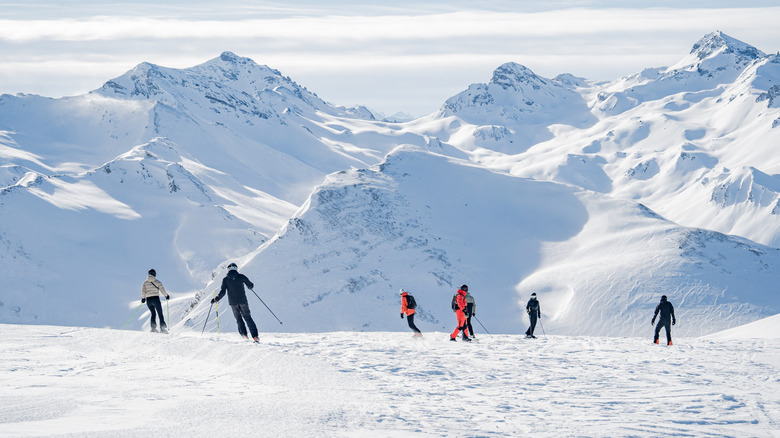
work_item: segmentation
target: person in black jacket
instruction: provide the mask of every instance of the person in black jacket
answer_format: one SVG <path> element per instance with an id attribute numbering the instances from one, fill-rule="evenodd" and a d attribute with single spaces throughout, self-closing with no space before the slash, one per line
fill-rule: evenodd
<path id="1" fill-rule="evenodd" d="M 245 275 L 238 273 L 236 263 L 231 263 L 228 267 L 228 272 L 222 282 L 220 293 L 210 301 L 213 303 L 219 301 L 227 292 L 230 305 L 237 324 L 239 333 L 245 338 L 247 338 L 247 325 L 254 341 L 258 343 L 258 333 L 256 325 L 252 319 L 244 287 L 244 285 L 253 290 L 253 284 Z"/>
<path id="2" fill-rule="evenodd" d="M 667 345 L 672 345 L 671 332 L 671 325 L 676 325 L 676 319 L 673 305 L 668 301 L 666 296 L 664 295 L 660 298 L 660 302 L 655 309 L 654 315 L 650 324 L 655 324 L 655 320 L 660 312 L 660 317 L 658 323 L 655 328 L 654 337 L 654 343 L 658 345 L 660 331 L 663 326 L 666 329 Z"/>
<path id="3" fill-rule="evenodd" d="M 532 293 L 531 297 L 527 303 L 526 310 L 529 316 L 530 321 L 530 325 L 528 329 L 525 333 L 527 338 L 535 338 L 534 333 L 535 328 L 537 321 L 537 319 L 541 317 L 540 305 L 537 299 L 536 293 Z"/>

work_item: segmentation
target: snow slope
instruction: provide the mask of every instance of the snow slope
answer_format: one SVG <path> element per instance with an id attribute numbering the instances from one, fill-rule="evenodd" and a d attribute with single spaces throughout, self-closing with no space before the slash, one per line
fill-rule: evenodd
<path id="1" fill-rule="evenodd" d="M 451 330 L 456 326 L 449 299 L 461 284 L 468 284 L 479 308 L 477 315 L 493 333 L 523 333 L 527 326 L 524 307 L 532 291 L 540 295 L 546 332 L 571 335 L 634 336 L 647 332 L 653 309 L 663 293 L 678 307 L 678 333 L 687 336 L 711 333 L 780 312 L 780 296 L 775 286 L 780 280 L 780 250 L 709 231 L 682 227 L 666 220 L 642 206 L 556 183 L 538 181 L 489 171 L 470 162 L 439 154 L 447 149 L 434 145 L 426 150 L 414 147 L 398 149 L 376 168 L 331 174 L 278 236 L 262 246 L 252 257 L 239 261 L 240 271 L 247 275 L 285 326 L 273 329 L 301 332 L 341 330 L 365 331 L 402 329 L 406 323 L 399 320 L 400 287 L 412 292 L 418 303 L 417 325 L 423 330 Z M 209 309 L 208 300 L 224 276 L 224 267 L 213 283 L 193 299 L 193 310 L 182 318 L 185 325 L 201 326 Z M 250 293 L 252 309 L 262 305 Z M 231 331 L 234 322 L 222 322 Z"/>
<path id="2" fill-rule="evenodd" d="M 446 102 L 439 112 L 411 123 L 418 132 L 434 135 L 466 151 L 475 162 L 516 175 L 571 184 L 619 198 L 640 202 L 679 224 L 734 234 L 774 247 L 780 246 L 780 163 L 774 147 L 780 142 L 780 102 L 777 98 L 780 85 L 780 57 L 768 55 L 721 32 L 713 32 L 695 43 L 690 54 L 671 67 L 654 68 L 608 83 L 596 83 L 564 74 L 552 79 L 542 78 L 523 66 L 509 64 L 499 67 L 488 84 L 475 84 Z"/>
<path id="3" fill-rule="evenodd" d="M 431 333 L 419 341 L 398 333 L 265 334 L 259 346 L 237 340 L 235 334 L 210 334 L 203 336 L 187 331 L 167 335 L 89 328 L 11 325 L 0 325 L 0 437 L 68 436 L 95 437 L 254 435 L 273 436 L 643 436 L 772 436 L 780 433 L 780 345 L 777 339 L 738 339 L 727 341 L 678 337 L 673 347 L 651 345 L 648 339 L 551 336 L 531 341 L 512 335 L 482 336 L 479 344 L 448 343 L 445 333 Z"/>
<path id="4" fill-rule="evenodd" d="M 117 326 L 130 299 L 135 300 L 146 271 L 153 266 L 168 289 L 178 296 L 198 290 L 213 277 L 213 269 L 222 261 L 248 254 L 278 231 L 326 174 L 345 168 L 375 164 L 402 138 L 410 142 L 426 142 L 421 136 L 403 133 L 385 123 L 373 122 L 369 112 L 332 106 L 274 70 L 225 51 L 220 57 L 189 69 L 170 69 L 145 63 L 88 95 L 57 99 L 21 95 L 0 97 L 0 213 L 4 223 L 0 232 L 0 262 L 5 285 L 0 296 L 0 320 L 12 322 Z"/>

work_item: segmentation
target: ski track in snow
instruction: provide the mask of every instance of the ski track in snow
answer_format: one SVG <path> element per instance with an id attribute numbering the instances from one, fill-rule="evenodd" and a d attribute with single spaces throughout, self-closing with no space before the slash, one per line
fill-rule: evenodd
<path id="1" fill-rule="evenodd" d="M 448 333 L 426 333 L 423 340 L 412 339 L 409 333 L 262 333 L 260 346 L 241 340 L 236 333 L 179 332 L 168 335 L 101 329 L 46 326 L 0 325 L 0 437 L 56 436 L 110 437 L 168 436 L 504 436 L 780 436 L 780 339 L 727 340 L 680 338 L 673 347 L 651 345 L 649 338 L 553 337 L 528 340 L 516 335 L 481 335 L 479 343 L 448 342 Z"/>

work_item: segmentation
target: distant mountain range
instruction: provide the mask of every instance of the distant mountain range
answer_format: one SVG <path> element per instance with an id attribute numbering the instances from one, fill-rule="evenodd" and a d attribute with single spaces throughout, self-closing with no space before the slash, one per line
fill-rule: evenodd
<path id="1" fill-rule="evenodd" d="M 379 118 L 366 109 L 333 106 L 277 71 L 229 52 L 189 69 L 172 69 L 145 63 L 88 94 L 56 100 L 32 95 L 0 96 L 0 263 L 5 285 L 0 293 L 0 322 L 122 327 L 135 309 L 146 270 L 152 267 L 175 297 L 170 314 L 175 324 L 202 325 L 209 307 L 204 299 L 213 294 L 228 261 L 236 261 L 286 323 L 264 329 L 298 331 L 359 330 L 402 330 L 397 292 L 402 286 L 417 296 L 422 330 L 450 330 L 454 324 L 448 300 L 458 285 L 468 283 L 478 301 L 478 317 L 495 331 L 513 333 L 525 331 L 524 304 L 532 290 L 541 296 L 546 330 L 557 334 L 646 335 L 654 306 L 663 292 L 680 308 L 680 334 L 701 335 L 743 324 L 780 312 L 780 295 L 773 286 L 780 280 L 780 162 L 774 149 L 780 142 L 780 59 L 716 31 L 695 44 L 690 54 L 671 67 L 651 69 L 604 84 L 565 74 L 549 80 L 514 62 L 499 66 L 488 84 L 474 84 L 446 101 L 437 113 L 404 123 L 404 116 Z"/>

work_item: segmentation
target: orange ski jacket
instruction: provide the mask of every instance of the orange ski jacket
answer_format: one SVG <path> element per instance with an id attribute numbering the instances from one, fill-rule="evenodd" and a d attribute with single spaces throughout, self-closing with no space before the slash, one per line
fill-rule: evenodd
<path id="1" fill-rule="evenodd" d="M 401 312 L 406 314 L 407 316 L 416 313 L 416 309 L 409 309 L 407 308 L 408 302 L 407 298 L 408 294 L 406 291 L 401 294 L 402 298 L 402 303 Z"/>

